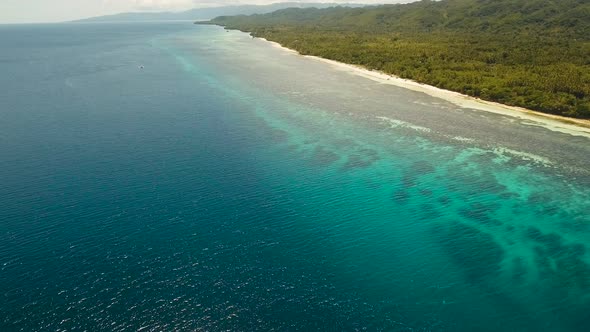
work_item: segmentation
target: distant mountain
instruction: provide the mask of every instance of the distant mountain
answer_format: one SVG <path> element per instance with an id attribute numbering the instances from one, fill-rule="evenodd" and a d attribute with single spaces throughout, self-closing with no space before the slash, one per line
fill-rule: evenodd
<path id="1" fill-rule="evenodd" d="M 590 36 L 590 0 L 422 0 L 406 4 L 371 6 L 360 8 L 287 8 L 269 14 L 249 17 L 238 17 L 218 18 L 212 23 L 260 26 L 281 25 L 313 26 L 343 30 L 382 32 L 436 32 L 445 31 L 511 33 L 521 32 L 550 34 L 561 33 L 586 39 Z"/>
<path id="2" fill-rule="evenodd" d="M 362 4 L 330 3 L 311 3 L 289 2 L 277 3 L 267 5 L 247 5 L 200 8 L 193 9 L 181 12 L 139 12 L 125 13 L 96 17 L 74 21 L 78 23 L 85 22 L 128 22 L 151 21 L 186 20 L 206 20 L 221 16 L 243 15 L 262 14 L 274 12 L 274 11 L 289 8 L 327 8 L 336 6 L 357 7 L 366 6 Z"/>

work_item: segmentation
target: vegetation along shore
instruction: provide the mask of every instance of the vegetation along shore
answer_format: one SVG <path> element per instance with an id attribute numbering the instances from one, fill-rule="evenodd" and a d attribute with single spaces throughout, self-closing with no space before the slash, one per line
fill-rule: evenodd
<path id="1" fill-rule="evenodd" d="M 374 6 L 359 8 L 336 7 L 323 9 L 309 8 L 304 9 L 292 8 L 261 15 L 219 17 L 205 23 L 221 25 L 227 28 L 249 32 L 254 36 L 274 41 L 305 55 L 313 55 L 363 67 L 490 101 L 556 115 L 586 119 L 590 118 L 590 3 L 584 0 L 451 0 L 433 1 L 425 0 L 408 4 Z"/>

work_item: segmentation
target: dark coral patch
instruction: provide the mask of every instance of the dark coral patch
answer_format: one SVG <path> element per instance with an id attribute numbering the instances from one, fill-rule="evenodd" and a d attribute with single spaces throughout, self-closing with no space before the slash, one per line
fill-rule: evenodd
<path id="1" fill-rule="evenodd" d="M 498 197 L 504 199 L 509 199 L 514 198 L 519 196 L 518 194 L 509 192 L 498 193 Z"/>
<path id="2" fill-rule="evenodd" d="M 402 189 L 395 191 L 392 195 L 392 200 L 397 203 L 400 204 L 405 204 L 409 198 L 411 196 L 404 190 L 400 190 Z"/>
<path id="3" fill-rule="evenodd" d="M 490 193 L 492 193 L 500 195 L 506 192 L 508 188 L 502 184 L 498 183 L 493 175 L 485 175 L 487 176 L 482 176 L 478 178 L 475 182 L 472 182 L 472 185 L 480 191 Z"/>
<path id="4" fill-rule="evenodd" d="M 525 232 L 525 236 L 530 239 L 536 241 L 543 236 L 542 235 L 541 231 L 538 228 L 531 226 L 527 228 Z"/>
<path id="5" fill-rule="evenodd" d="M 485 204 L 477 202 L 469 205 L 469 207 L 460 209 L 459 214 L 468 219 L 476 221 L 480 223 L 491 225 L 497 225 L 502 224 L 497 220 L 492 217 L 494 212 L 498 206 L 493 204 Z"/>
<path id="6" fill-rule="evenodd" d="M 322 147 L 317 147 L 314 151 L 312 155 L 312 162 L 314 165 L 323 166 L 327 166 L 332 164 L 340 159 L 340 157 L 335 153 Z"/>
<path id="7" fill-rule="evenodd" d="M 523 281 L 525 275 L 527 270 L 521 257 L 516 257 L 512 259 L 512 278 L 516 281 L 520 282 Z"/>
<path id="8" fill-rule="evenodd" d="M 550 255 L 558 255 L 564 248 L 562 244 L 562 238 L 558 235 L 554 233 L 544 234 L 538 229 L 531 226 L 525 232 L 526 237 L 542 245 L 544 250 Z"/>
<path id="9" fill-rule="evenodd" d="M 355 142 L 353 140 L 349 139 L 341 139 L 334 142 L 334 145 L 341 148 L 350 148 L 355 146 Z"/>
<path id="10" fill-rule="evenodd" d="M 578 243 L 570 244 L 566 244 L 561 236 L 554 233 L 544 234 L 538 229 L 530 226 L 525 232 L 525 236 L 529 239 L 536 242 L 535 251 L 535 262 L 540 273 L 542 279 L 549 280 L 556 285 L 565 289 L 578 288 L 586 291 L 590 290 L 590 265 L 584 261 L 584 256 L 586 252 L 586 246 Z"/>
<path id="11" fill-rule="evenodd" d="M 459 169 L 454 169 L 449 171 L 446 178 L 450 181 L 451 185 L 449 187 L 450 190 L 456 190 L 465 191 L 465 190 L 477 192 L 482 192 L 495 194 L 501 196 L 508 192 L 508 188 L 497 181 L 494 175 L 488 172 L 479 173 L 467 171 L 466 172 Z"/>
<path id="12" fill-rule="evenodd" d="M 550 195 L 542 193 L 532 193 L 527 200 L 528 204 L 537 211 L 537 214 L 541 216 L 556 215 L 561 211 L 560 206 L 554 205 L 553 200 Z"/>
<path id="13" fill-rule="evenodd" d="M 534 193 L 530 194 L 527 200 L 529 204 L 546 204 L 552 201 L 552 200 L 550 197 L 550 196 L 540 193 Z"/>
<path id="14" fill-rule="evenodd" d="M 353 155 L 349 156 L 347 161 L 345 165 L 343 166 L 343 170 L 347 171 L 349 170 L 369 167 L 373 162 L 369 160 L 364 159 L 362 156 L 358 155 Z"/>
<path id="15" fill-rule="evenodd" d="M 439 200 L 437 201 L 443 205 L 447 206 L 448 205 L 452 202 L 451 198 L 450 198 L 447 196 L 442 196 L 438 199 Z"/>
<path id="16" fill-rule="evenodd" d="M 424 220 L 429 221 L 433 221 L 437 219 L 441 216 L 441 213 L 437 210 L 433 204 L 424 204 L 420 205 L 420 210 L 421 219 Z"/>
<path id="17" fill-rule="evenodd" d="M 498 275 L 501 266 L 500 266 L 505 254 L 503 249 L 494 239 L 490 234 L 480 231 L 473 227 L 461 223 L 457 223 L 450 226 L 445 233 L 446 237 L 441 240 L 442 246 L 457 265 L 463 267 L 466 277 L 470 282 L 477 283 Z"/>
<path id="18" fill-rule="evenodd" d="M 357 154 L 353 154 L 349 156 L 347 161 L 343 168 L 346 171 L 354 169 L 360 169 L 369 167 L 375 162 L 380 159 L 379 155 L 376 151 L 368 149 L 361 149 Z"/>
<path id="19" fill-rule="evenodd" d="M 420 194 L 423 196 L 429 197 L 433 195 L 433 191 L 428 189 L 422 189 L 421 191 L 420 189 Z"/>
<path id="20" fill-rule="evenodd" d="M 435 168 L 426 161 L 418 161 L 413 163 L 410 167 L 404 174 L 402 178 L 402 183 L 405 188 L 410 188 L 415 186 L 419 177 L 435 172 Z"/>
<path id="21" fill-rule="evenodd" d="M 436 168 L 426 161 L 417 161 L 412 164 L 411 167 L 412 172 L 417 175 L 423 175 L 433 173 L 435 172 Z"/>
<path id="22" fill-rule="evenodd" d="M 415 186 L 416 184 L 416 178 L 411 174 L 407 174 L 403 176 L 402 181 L 402 185 L 406 188 L 410 188 Z"/>

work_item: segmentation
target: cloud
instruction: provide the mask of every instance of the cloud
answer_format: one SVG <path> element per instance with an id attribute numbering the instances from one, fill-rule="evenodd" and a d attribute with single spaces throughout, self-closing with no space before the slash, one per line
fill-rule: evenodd
<path id="1" fill-rule="evenodd" d="M 194 7 L 193 0 L 134 0 L 136 8 L 142 10 L 180 10 L 189 9 Z"/>
<path id="2" fill-rule="evenodd" d="M 193 8 L 230 5 L 253 4 L 264 5 L 279 2 L 321 2 L 375 3 L 385 3 L 408 2 L 413 0 L 101 0 L 104 11 L 110 11 L 114 10 L 121 11 L 174 11 L 185 10 Z"/>
<path id="3" fill-rule="evenodd" d="M 178 10 L 189 9 L 194 7 L 196 1 L 192 0 L 102 0 L 103 7 L 107 8 L 125 4 L 129 8 L 136 10 L 146 11 L 163 10 Z"/>

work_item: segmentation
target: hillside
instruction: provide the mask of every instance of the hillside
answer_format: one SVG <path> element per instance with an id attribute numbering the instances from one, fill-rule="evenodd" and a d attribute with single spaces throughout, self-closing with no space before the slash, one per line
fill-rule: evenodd
<path id="1" fill-rule="evenodd" d="M 127 22 L 150 21 L 187 20 L 204 20 L 213 18 L 224 15 L 247 15 L 268 13 L 287 8 L 306 8 L 310 7 L 319 8 L 327 8 L 335 5 L 332 3 L 316 3 L 294 2 L 286 2 L 282 3 L 275 3 L 267 5 L 237 5 L 214 7 L 198 8 L 180 12 L 135 12 L 95 17 L 76 21 L 74 21 L 80 23 L 103 22 Z M 348 4 L 345 6 L 354 7 L 358 7 L 362 5 Z"/>
<path id="2" fill-rule="evenodd" d="M 278 42 L 299 52 L 363 66 L 480 98 L 549 113 L 573 117 L 590 118 L 590 3 L 586 0 L 454 0 L 431 1 L 426 0 L 402 5 L 389 5 L 357 8 L 285 9 L 262 15 L 219 17 L 209 22 L 235 29 L 239 29 Z"/>

